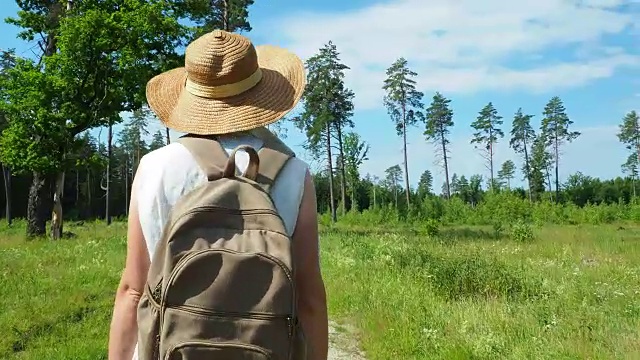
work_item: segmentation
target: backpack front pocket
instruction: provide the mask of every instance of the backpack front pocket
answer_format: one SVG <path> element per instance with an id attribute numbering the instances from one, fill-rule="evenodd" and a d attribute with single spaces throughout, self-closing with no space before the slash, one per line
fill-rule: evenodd
<path id="1" fill-rule="evenodd" d="M 170 349 L 167 354 L 165 360 L 195 360 L 214 359 L 237 360 L 272 360 L 268 351 L 258 346 L 238 343 L 226 342 L 193 341 L 191 342 L 185 342 L 178 344 Z"/>

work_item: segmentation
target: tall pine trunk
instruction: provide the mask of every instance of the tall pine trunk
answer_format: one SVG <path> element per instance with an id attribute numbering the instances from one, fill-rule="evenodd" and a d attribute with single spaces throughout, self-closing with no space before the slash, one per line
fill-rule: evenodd
<path id="1" fill-rule="evenodd" d="M 560 195 L 559 176 L 559 151 L 558 146 L 559 148 L 557 132 L 555 138 L 555 187 L 556 197 L 555 199 L 556 203 L 559 202 Z"/>
<path id="2" fill-rule="evenodd" d="M 407 206 L 411 205 L 410 204 L 410 192 L 409 185 L 408 164 L 407 145 L 406 116 L 406 112 L 405 105 L 403 102 L 402 111 L 403 121 L 402 125 L 403 133 L 403 146 L 404 168 L 405 192 L 406 196 Z"/>
<path id="3" fill-rule="evenodd" d="M 338 125 L 336 127 L 339 153 L 340 163 L 339 163 L 341 179 L 341 202 L 342 200 L 341 208 L 341 212 L 343 216 L 346 212 L 346 177 L 344 157 L 342 139 L 342 128 Z"/>
<path id="4" fill-rule="evenodd" d="M 523 142 L 524 146 L 525 164 L 526 173 L 528 185 L 529 193 L 529 198 L 530 202 L 533 202 L 533 194 L 531 176 L 531 171 L 528 154 L 526 139 L 524 139 Z"/>
<path id="5" fill-rule="evenodd" d="M 168 127 L 164 128 L 166 129 L 166 143 L 167 145 L 171 143 L 170 132 Z"/>
<path id="6" fill-rule="evenodd" d="M 2 164 L 2 168 L 3 172 L 5 193 L 6 217 L 8 225 L 12 225 L 11 196 L 11 172 L 9 167 Z"/>
<path id="7" fill-rule="evenodd" d="M 331 126 L 329 122 L 327 122 L 326 127 L 326 140 L 327 162 L 327 167 L 329 179 L 330 202 L 330 206 L 331 216 L 333 222 L 337 222 L 337 217 L 335 203 L 334 193 L 333 170 L 332 156 L 331 145 L 331 131 L 330 126 Z"/>
<path id="8" fill-rule="evenodd" d="M 490 167 L 491 181 L 490 188 L 492 192 L 495 190 L 494 187 L 495 182 L 494 177 L 494 173 L 493 152 L 493 141 L 491 140 L 492 136 L 492 132 L 490 128 L 489 133 L 490 140 L 489 145 L 489 153 Z"/>
<path id="9" fill-rule="evenodd" d="M 223 0 L 223 27 L 225 31 L 230 31 L 229 20 L 229 0 Z"/>
<path id="10" fill-rule="evenodd" d="M 443 155 L 444 165 L 446 184 L 446 191 L 447 199 L 450 199 L 451 195 L 450 184 L 448 169 L 448 165 L 446 149 L 446 142 L 444 137 L 444 133 L 441 129 L 440 133 L 441 137 L 441 142 Z"/>
<path id="11" fill-rule="evenodd" d="M 111 225 L 110 204 L 110 193 L 111 175 L 112 153 L 112 144 L 113 130 L 112 123 L 110 120 L 108 131 L 108 158 L 106 172 L 106 185 L 105 192 L 106 190 L 105 212 L 105 216 L 107 225 Z"/>

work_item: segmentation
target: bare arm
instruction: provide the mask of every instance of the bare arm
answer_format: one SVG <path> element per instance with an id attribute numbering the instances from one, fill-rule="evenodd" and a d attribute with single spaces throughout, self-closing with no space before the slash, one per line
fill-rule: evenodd
<path id="1" fill-rule="evenodd" d="M 314 184 L 311 175 L 307 172 L 305 180 L 304 190 L 297 222 L 293 235 L 294 249 L 294 260 L 297 268 L 296 283 L 298 291 L 298 309 L 301 322 L 307 339 L 311 348 L 309 360 L 326 360 L 328 351 L 328 324 L 326 294 L 319 263 L 319 244 L 316 196 Z"/>
<path id="2" fill-rule="evenodd" d="M 146 278 L 150 262 L 144 238 L 139 220 L 135 190 L 132 190 L 128 222 L 127 243 L 127 251 L 125 267 L 121 277 L 120 283 L 116 291 L 112 322 L 110 326 L 108 360 L 131 360 L 133 355 L 137 338 L 137 308 Z M 132 189 L 136 188 L 134 183 Z"/>

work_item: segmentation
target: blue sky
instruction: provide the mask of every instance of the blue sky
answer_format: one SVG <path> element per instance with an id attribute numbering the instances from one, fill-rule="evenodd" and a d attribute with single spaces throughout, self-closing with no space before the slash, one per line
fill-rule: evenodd
<path id="1" fill-rule="evenodd" d="M 627 150 L 616 140 L 617 126 L 626 112 L 640 108 L 640 26 L 637 21 L 640 10 L 640 0 L 543 0 L 528 3 L 493 0 L 448 0 L 330 1 L 257 0 L 249 11 L 253 31 L 247 34 L 256 44 L 270 43 L 286 47 L 306 59 L 330 39 L 336 44 L 343 60 L 351 69 L 347 75 L 347 85 L 356 92 L 355 129 L 371 146 L 370 159 L 362 166 L 362 172 L 383 177 L 386 167 L 402 163 L 402 143 L 382 106 L 384 70 L 399 56 L 407 58 L 412 69 L 418 73 L 418 88 L 425 93 L 424 102 L 428 105 L 435 91 L 439 91 L 452 100 L 455 124 L 451 134 L 450 173 L 488 175 L 483 159 L 469 143 L 472 132 L 469 126 L 481 108 L 491 101 L 504 118 L 504 130 L 507 135 L 497 146 L 496 166 L 510 158 L 520 165 L 520 160 L 508 147 L 508 136 L 513 115 L 518 108 L 535 115 L 534 126 L 538 127 L 544 105 L 554 95 L 562 98 L 575 130 L 583 133 L 579 139 L 563 148 L 560 171 L 561 178 L 577 171 L 600 178 L 620 175 L 620 165 L 626 158 Z M 435 178 L 435 187 L 438 191 L 444 176 L 434 157 L 433 145 L 424 142 L 423 125 L 409 129 L 409 159 L 410 183 L 414 185 L 425 168 L 431 170 Z M 31 45 L 15 38 L 16 28 L 2 23 L 0 48 L 15 47 L 20 55 L 28 55 Z M 305 138 L 291 126 L 287 124 L 289 143 L 315 168 L 321 165 L 305 155 L 299 146 Z M 15 14 L 16 4 L 9 1 L 0 11 L 2 18 Z"/>

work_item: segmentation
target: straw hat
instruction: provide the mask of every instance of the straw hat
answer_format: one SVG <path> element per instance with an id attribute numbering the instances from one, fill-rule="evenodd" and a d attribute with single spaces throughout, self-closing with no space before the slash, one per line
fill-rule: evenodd
<path id="1" fill-rule="evenodd" d="M 297 56 L 282 48 L 266 45 L 254 47 L 250 40 L 243 36 L 220 30 L 216 30 L 202 36 L 187 46 L 185 57 L 185 66 L 168 71 L 153 78 L 148 82 L 146 92 L 149 105 L 166 127 L 182 132 L 203 135 L 216 135 L 249 130 L 268 125 L 280 119 L 297 104 L 301 97 L 306 83 L 304 65 Z"/>

